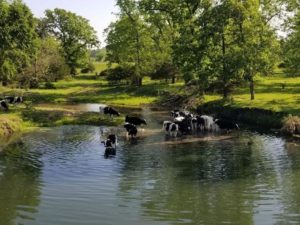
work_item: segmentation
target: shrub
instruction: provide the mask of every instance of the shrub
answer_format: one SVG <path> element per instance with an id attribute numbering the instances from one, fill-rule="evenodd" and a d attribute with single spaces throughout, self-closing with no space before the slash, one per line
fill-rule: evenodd
<path id="1" fill-rule="evenodd" d="M 56 89 L 55 85 L 54 84 L 50 82 L 46 82 L 44 86 L 45 86 L 45 89 Z"/>
<path id="2" fill-rule="evenodd" d="M 285 133 L 288 134 L 300 134 L 300 117 L 296 116 L 289 115 L 283 119 L 283 126 L 281 130 Z"/>
<path id="3" fill-rule="evenodd" d="M 81 69 L 81 73 L 88 73 L 96 71 L 94 70 L 96 69 L 94 64 L 90 62 L 89 64 L 88 62 L 88 64 L 85 68 Z"/>
<path id="4" fill-rule="evenodd" d="M 178 71 L 175 66 L 169 63 L 164 63 L 159 66 L 158 67 L 154 72 L 150 74 L 151 79 L 154 80 L 161 80 L 165 79 L 167 81 L 172 78 L 175 83 L 175 78 L 178 73 Z"/>
<path id="5" fill-rule="evenodd" d="M 122 82 L 120 81 L 126 80 L 130 78 L 134 77 L 135 73 L 133 68 L 126 68 L 118 66 L 118 67 L 110 69 L 109 69 L 105 72 L 107 73 L 106 77 L 107 81 L 111 84 L 119 84 Z M 100 72 L 103 73 L 104 71 Z"/>

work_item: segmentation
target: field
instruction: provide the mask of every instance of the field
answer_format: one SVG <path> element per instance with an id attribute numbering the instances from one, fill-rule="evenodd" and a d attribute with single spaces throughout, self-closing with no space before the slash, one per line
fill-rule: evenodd
<path id="1" fill-rule="evenodd" d="M 46 89 L 42 87 L 38 89 L 33 89 L 27 90 L 14 88 L 0 87 L 0 96 L 11 95 L 23 95 L 26 99 L 26 106 L 11 107 L 9 114 L 0 111 L 0 121 L 9 118 L 19 122 L 18 117 L 24 121 L 22 126 L 26 127 L 45 126 L 51 126 L 76 123 L 91 124 L 112 123 L 111 121 L 92 113 L 84 113 L 64 107 L 66 105 L 81 103 L 102 103 L 116 106 L 127 107 L 139 107 L 145 104 L 152 104 L 166 96 L 165 93 L 178 94 L 182 94 L 189 88 L 184 88 L 183 82 L 179 82 L 175 84 L 167 84 L 163 82 L 153 81 L 148 78 L 144 78 L 142 87 L 134 87 L 125 85 L 113 86 L 109 85 L 105 79 L 94 74 L 80 74 L 74 77 L 70 77 L 64 80 L 54 83 L 55 89 Z M 278 112 L 284 112 L 296 115 L 300 115 L 300 77 L 285 77 L 283 73 L 279 73 L 274 76 L 259 78 L 256 81 L 256 99 L 251 102 L 248 87 L 243 87 L 236 90 L 232 96 L 232 101 L 224 103 L 236 107 L 252 107 L 264 109 L 268 109 Z M 205 102 L 212 102 L 221 100 L 222 96 L 215 94 L 209 94 L 205 96 Z M 98 73 L 107 66 L 99 63 L 96 67 Z M 114 121 L 113 123 L 121 122 L 122 121 Z"/>

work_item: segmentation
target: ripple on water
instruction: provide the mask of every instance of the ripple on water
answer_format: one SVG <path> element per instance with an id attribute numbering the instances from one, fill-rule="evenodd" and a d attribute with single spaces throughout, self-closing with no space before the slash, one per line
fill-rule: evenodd
<path id="1" fill-rule="evenodd" d="M 220 136 L 201 136 L 193 135 L 186 138 L 172 139 L 164 136 L 155 111 L 151 116 L 151 127 L 146 129 L 137 140 L 126 140 L 120 131 L 116 158 L 104 159 L 104 147 L 101 143 L 110 129 L 86 126 L 65 126 L 25 135 L 22 140 L 23 144 L 15 145 L 0 155 L 0 224 L 8 224 L 3 222 L 16 221 L 21 224 L 100 224 L 135 224 L 220 224 L 224 223 L 239 224 L 268 224 L 300 222 L 299 209 L 300 174 L 299 169 L 300 151 L 287 152 L 285 140 L 279 138 L 247 132 L 238 133 L 228 138 L 220 140 Z M 250 138 L 254 144 L 247 145 Z M 1 204 L 5 200 L 9 205 Z M 17 197 L 14 193 L 20 193 Z"/>

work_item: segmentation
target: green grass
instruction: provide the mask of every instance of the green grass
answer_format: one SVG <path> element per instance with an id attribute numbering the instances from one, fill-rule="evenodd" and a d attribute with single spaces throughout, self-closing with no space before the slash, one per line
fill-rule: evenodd
<path id="1" fill-rule="evenodd" d="M 278 112 L 283 112 L 290 113 L 296 115 L 300 115 L 300 77 L 286 77 L 282 74 L 276 76 L 259 78 L 255 84 L 255 100 L 250 101 L 250 95 L 248 87 L 239 88 L 232 96 L 234 101 L 230 104 L 235 107 L 242 107 L 257 108 L 266 109 Z M 206 102 L 220 100 L 222 97 L 218 95 L 206 95 Z M 285 88 L 282 90 L 282 84 L 285 84 Z"/>

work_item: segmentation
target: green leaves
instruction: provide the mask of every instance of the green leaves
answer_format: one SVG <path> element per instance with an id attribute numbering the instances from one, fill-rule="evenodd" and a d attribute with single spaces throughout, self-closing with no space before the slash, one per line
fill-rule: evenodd
<path id="1" fill-rule="evenodd" d="M 98 46 L 99 42 L 96 35 L 96 31 L 90 25 L 88 20 L 71 12 L 61 9 L 46 10 L 46 16 L 41 23 L 45 26 L 44 27 L 48 33 L 54 36 L 60 41 L 62 48 L 63 53 L 67 63 L 71 69 L 72 74 L 76 74 L 76 67 L 83 67 L 88 61 L 88 49 Z"/>
<path id="2" fill-rule="evenodd" d="M 15 0 L 10 2 L 4 1 L 0 2 L 0 60 L 0 81 L 7 82 L 13 79 L 14 76 L 28 63 L 30 58 L 34 53 L 36 49 L 35 48 L 36 33 L 35 32 L 35 22 L 32 14 L 29 8 L 19 0 Z"/>

